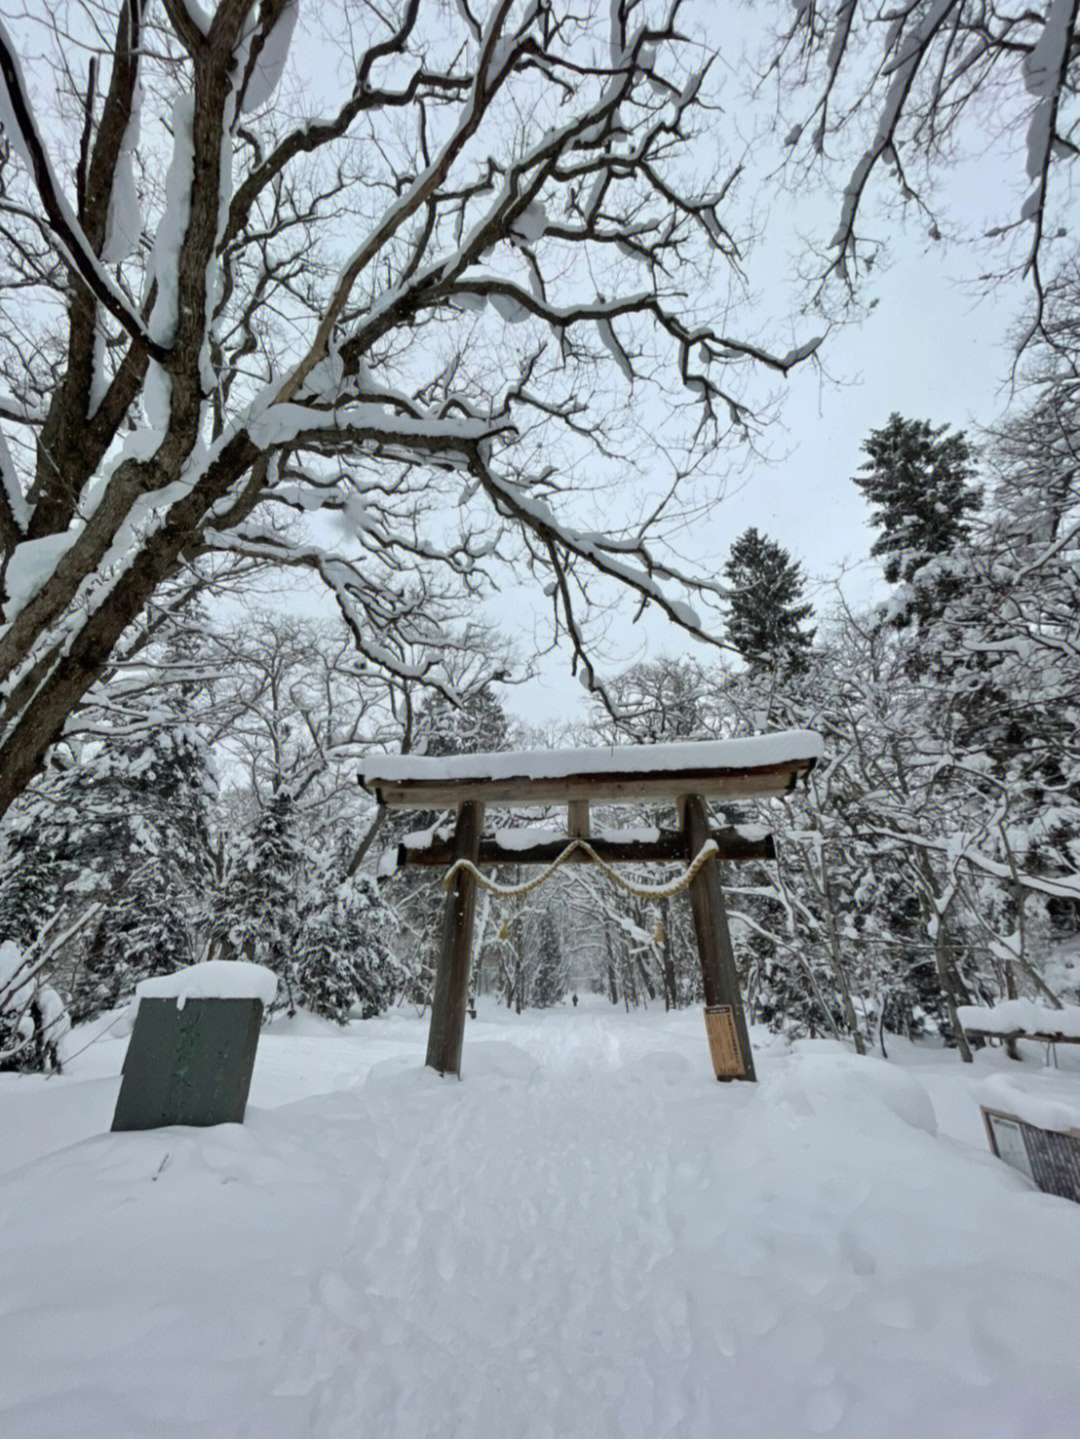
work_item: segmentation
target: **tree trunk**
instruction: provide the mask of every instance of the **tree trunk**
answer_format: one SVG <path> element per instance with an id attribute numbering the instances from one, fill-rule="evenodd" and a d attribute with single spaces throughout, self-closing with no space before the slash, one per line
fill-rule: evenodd
<path id="1" fill-rule="evenodd" d="M 950 1024 L 956 1037 L 958 1049 L 964 1063 L 973 1063 L 973 1056 L 957 1012 L 958 1007 L 955 984 L 956 978 L 949 954 L 948 936 L 944 915 L 938 915 L 937 931 L 934 937 L 934 952 L 935 964 L 945 1003 Z"/>
<path id="2" fill-rule="evenodd" d="M 818 856 L 822 892 L 825 904 L 828 940 L 828 953 L 835 983 L 840 996 L 843 1013 L 858 1054 L 866 1054 L 865 1046 L 856 1015 L 842 955 L 839 934 L 836 919 L 836 909 L 832 887 L 824 852 L 823 840 Z"/>

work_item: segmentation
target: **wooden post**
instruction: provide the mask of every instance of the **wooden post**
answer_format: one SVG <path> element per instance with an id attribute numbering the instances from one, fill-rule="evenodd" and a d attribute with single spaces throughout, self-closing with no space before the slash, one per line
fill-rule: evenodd
<path id="1" fill-rule="evenodd" d="M 756 1079 L 745 1014 L 740 993 L 719 875 L 718 860 L 711 858 L 703 864 L 688 888 L 702 969 L 706 1011 L 706 1025 L 717 1079 Z M 706 808 L 701 796 L 693 795 L 685 800 L 683 819 L 688 859 L 693 860 L 709 838 Z"/>
<path id="2" fill-rule="evenodd" d="M 445 904 L 441 944 L 434 987 L 426 1064 L 441 1073 L 459 1075 L 467 1002 L 468 985 L 474 926 L 476 879 L 469 871 L 458 871 Z M 453 860 L 465 858 L 477 862 L 484 806 L 478 802 L 466 802 L 459 807 L 453 843 Z"/>
<path id="3" fill-rule="evenodd" d="M 568 834 L 571 839 L 579 838 L 588 840 L 590 832 L 590 822 L 589 803 L 588 799 L 573 799 L 568 802 Z"/>

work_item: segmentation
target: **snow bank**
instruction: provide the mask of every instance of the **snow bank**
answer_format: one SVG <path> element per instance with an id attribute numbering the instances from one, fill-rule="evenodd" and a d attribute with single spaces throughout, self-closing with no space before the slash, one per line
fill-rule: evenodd
<path id="1" fill-rule="evenodd" d="M 1080 1399 L 1075 1310 L 1080 1284 L 1077 1205 L 1045 1195 L 989 1153 L 983 1134 L 969 1144 L 932 1134 L 924 1090 L 881 1060 L 860 1060 L 835 1044 L 784 1045 L 755 1029 L 760 1085 L 718 1085 L 710 1076 L 701 1013 L 623 1012 L 588 995 L 578 1006 L 516 1016 L 485 1002 L 466 1034 L 463 1083 L 445 1081 L 422 1067 L 427 1023 L 405 1009 L 325 1037 L 264 1036 L 244 1126 L 106 1134 L 125 1046 L 105 1041 L 52 1079 L 0 1075 L 0 1276 L 0 1430 L 11 1434 L 285 1439 L 468 1434 L 476 1439 L 806 1439 L 827 1433 L 837 1439 L 1075 1439 Z M 972 1073 L 951 1054 L 926 1051 L 925 1075 L 963 1090 Z M 1009 1064 L 997 1050 L 977 1067 Z"/>
<path id="2" fill-rule="evenodd" d="M 180 1010 L 190 998 L 258 998 L 267 1009 L 276 995 L 277 978 L 268 968 L 254 963 L 224 960 L 201 963 L 170 974 L 141 981 L 137 984 L 135 1007 L 141 998 L 176 998 Z"/>
<path id="3" fill-rule="evenodd" d="M 1058 1010 L 1026 999 L 1002 1000 L 991 1007 L 960 1006 L 957 1011 L 960 1022 L 965 1029 L 977 1030 L 996 1035 L 1006 1035 L 1021 1031 L 1026 1033 L 1080 1040 L 1080 1006 L 1066 1006 Z"/>
<path id="4" fill-rule="evenodd" d="M 935 1135 L 938 1127 L 933 1106 L 925 1087 L 913 1076 L 879 1058 L 855 1055 L 843 1044 L 816 1041 L 800 1041 L 793 1045 L 791 1060 L 771 1076 L 766 1075 L 772 1097 L 791 1105 L 802 1114 L 812 1114 L 823 1108 L 838 1111 L 870 1108 L 873 1122 L 879 1122 L 882 1107 L 910 1127 Z"/>
<path id="5" fill-rule="evenodd" d="M 822 737 L 810 731 L 788 731 L 727 741 L 694 741 L 666 744 L 594 747 L 560 750 L 511 751 L 432 758 L 396 754 L 366 756 L 361 765 L 363 782 L 370 785 L 379 781 L 474 781 L 512 779 L 556 779 L 579 774 L 600 775 L 662 773 L 683 770 L 741 770 L 821 759 Z"/>

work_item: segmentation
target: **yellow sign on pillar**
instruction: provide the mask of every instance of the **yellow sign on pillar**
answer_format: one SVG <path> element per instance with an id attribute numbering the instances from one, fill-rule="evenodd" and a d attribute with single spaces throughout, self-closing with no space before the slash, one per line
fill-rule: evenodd
<path id="1" fill-rule="evenodd" d="M 746 1072 L 739 1044 L 733 1007 L 729 1005 L 712 1005 L 705 1008 L 705 1020 L 710 1054 L 717 1079 L 742 1078 Z"/>

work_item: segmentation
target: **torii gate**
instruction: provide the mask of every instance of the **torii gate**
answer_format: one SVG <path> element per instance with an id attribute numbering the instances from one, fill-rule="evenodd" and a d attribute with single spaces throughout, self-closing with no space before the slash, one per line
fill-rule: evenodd
<path id="1" fill-rule="evenodd" d="M 525 865 L 600 860 L 606 863 L 670 862 L 682 858 L 694 869 L 688 888 L 702 970 L 709 1046 L 717 1079 L 756 1079 L 719 876 L 719 862 L 775 858 L 772 840 L 742 836 L 736 829 L 709 830 L 706 799 L 733 801 L 786 795 L 812 768 L 821 755 L 821 737 L 808 731 L 789 731 L 747 739 L 549 751 L 504 752 L 446 757 L 368 756 L 359 780 L 386 807 L 394 809 L 457 809 L 452 841 L 437 838 L 422 847 L 399 845 L 398 864 L 455 867 L 446 905 L 434 988 L 426 1064 L 443 1074 L 460 1074 L 479 867 L 502 863 Z M 647 840 L 590 834 L 591 803 L 674 802 L 680 826 Z M 501 838 L 481 839 L 484 807 L 567 805 L 567 834 L 555 832 L 522 848 Z M 567 854 L 575 839 L 588 843 Z"/>

